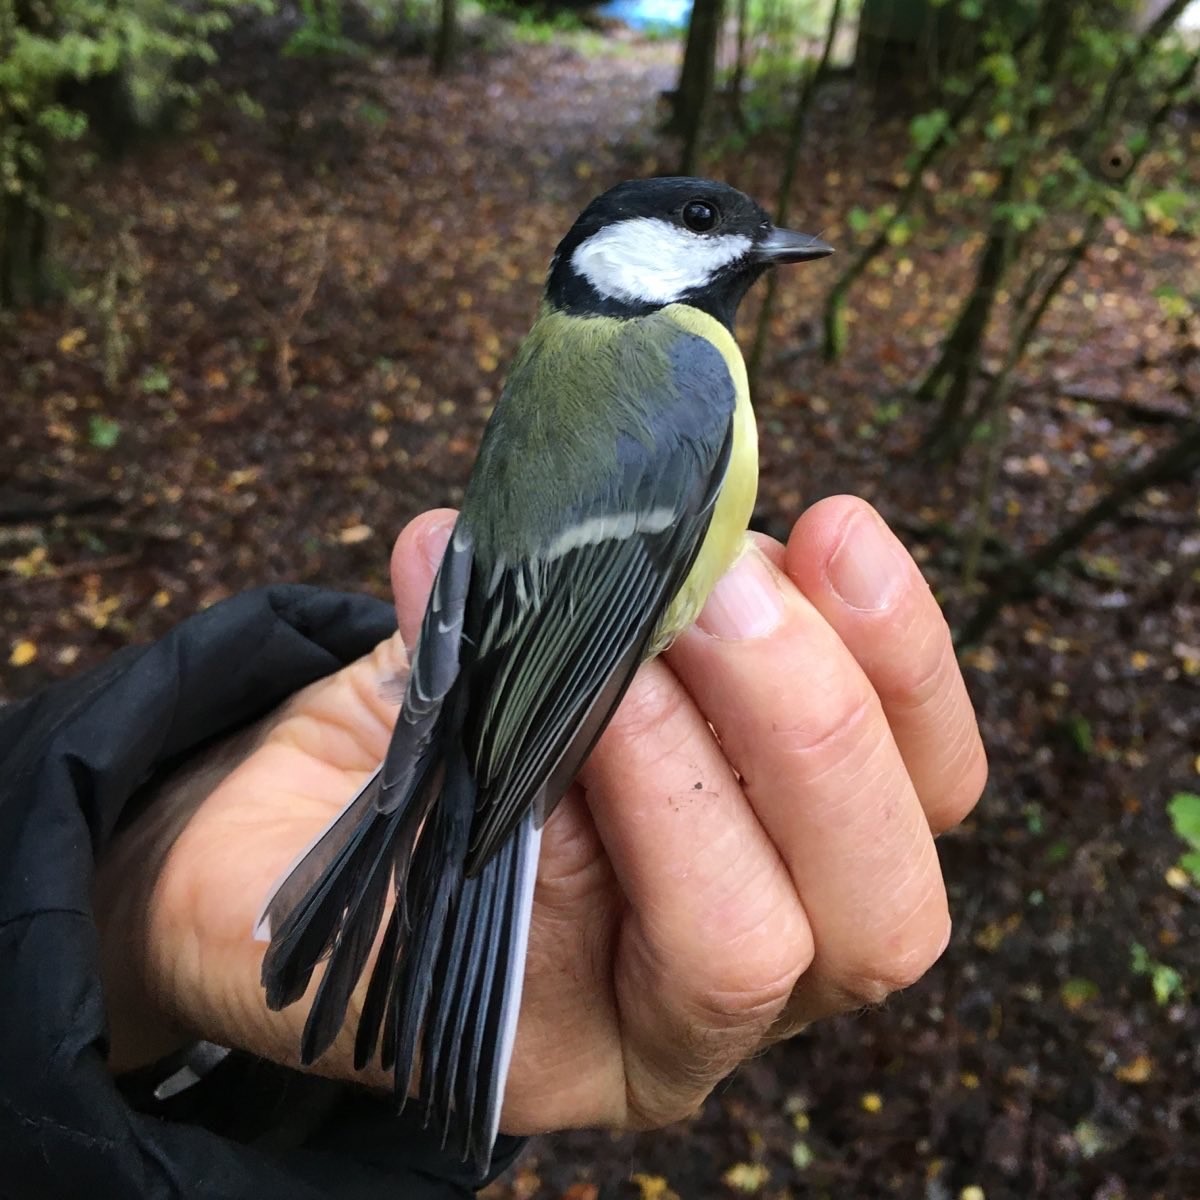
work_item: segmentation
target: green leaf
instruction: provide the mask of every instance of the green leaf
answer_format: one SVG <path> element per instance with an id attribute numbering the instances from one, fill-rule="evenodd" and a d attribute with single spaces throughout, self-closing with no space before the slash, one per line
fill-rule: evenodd
<path id="1" fill-rule="evenodd" d="M 113 448 L 119 440 L 121 429 L 119 422 L 101 415 L 94 414 L 90 417 L 88 425 L 88 438 L 90 445 L 96 448 L 105 450 Z"/>
<path id="2" fill-rule="evenodd" d="M 388 122 L 389 116 L 386 110 L 375 104 L 363 101 L 359 104 L 355 114 L 368 125 L 378 128 L 385 126 Z"/>
<path id="3" fill-rule="evenodd" d="M 1116 190 L 1113 194 L 1113 206 L 1120 219 L 1132 230 L 1139 230 L 1143 222 L 1143 210 L 1132 198 L 1122 191 Z"/>
<path id="4" fill-rule="evenodd" d="M 1094 741 L 1090 724 L 1086 718 L 1078 714 L 1073 714 L 1066 719 L 1067 730 L 1076 747 L 1082 754 L 1090 755 L 1094 748 Z"/>
<path id="5" fill-rule="evenodd" d="M 1158 1004 L 1163 1007 L 1176 997 L 1182 996 L 1185 990 L 1182 977 L 1176 969 L 1164 963 L 1152 959 L 1144 946 L 1135 942 L 1131 947 L 1130 967 L 1133 974 L 1141 976 L 1149 976 L 1153 993 Z"/>
<path id="6" fill-rule="evenodd" d="M 854 206 L 847 215 L 847 222 L 854 233 L 864 233 L 872 223 L 872 215 L 860 206 Z"/>
<path id="7" fill-rule="evenodd" d="M 1016 61 L 1011 53 L 999 52 L 990 55 L 984 60 L 981 66 L 992 78 L 998 87 L 1005 88 L 1012 88 L 1018 83 L 1019 73 Z"/>
<path id="8" fill-rule="evenodd" d="M 916 151 L 922 152 L 931 147 L 947 130 L 949 122 L 948 114 L 945 109 L 939 108 L 912 118 L 909 129 L 910 138 Z"/>
<path id="9" fill-rule="evenodd" d="M 1017 232 L 1026 232 L 1038 225 L 1046 217 L 1046 210 L 1042 205 L 1032 201 L 1015 201 L 1010 203 L 1000 203 L 995 205 L 994 212 L 997 217 L 1008 222 Z"/>
<path id="10" fill-rule="evenodd" d="M 160 365 L 156 365 L 146 369 L 141 378 L 140 385 L 143 392 L 149 394 L 159 394 L 169 392 L 171 385 L 171 379 L 165 368 Z"/>
<path id="11" fill-rule="evenodd" d="M 889 244 L 895 247 L 900 247 L 906 244 L 911 238 L 911 224 L 907 217 L 899 216 L 889 226 L 887 232 L 887 239 Z"/>
<path id="12" fill-rule="evenodd" d="M 1188 792 L 1179 792 L 1174 795 L 1167 805 L 1175 834 L 1186 842 L 1195 850 L 1200 850 L 1200 795 Z"/>
<path id="13" fill-rule="evenodd" d="M 1161 1006 L 1166 1006 L 1172 999 L 1183 994 L 1183 982 L 1180 973 L 1171 967 L 1161 963 L 1154 963 L 1151 975 L 1151 985 L 1157 1003 Z"/>
<path id="14" fill-rule="evenodd" d="M 892 424 L 902 416 L 903 407 L 899 399 L 877 404 L 873 420 L 877 425 L 884 426 Z"/>
<path id="15" fill-rule="evenodd" d="M 1182 856 L 1179 861 L 1179 867 L 1190 875 L 1194 882 L 1200 885 L 1200 850 L 1187 853 Z"/>
<path id="16" fill-rule="evenodd" d="M 1193 306 L 1187 298 L 1175 288 L 1169 285 L 1162 285 L 1153 291 L 1165 318 L 1185 321 L 1193 312 Z"/>
<path id="17" fill-rule="evenodd" d="M 38 116 L 38 123 L 56 140 L 66 142 L 79 140 L 87 130 L 88 122 L 84 113 L 55 104 L 51 104 L 42 109 Z"/>

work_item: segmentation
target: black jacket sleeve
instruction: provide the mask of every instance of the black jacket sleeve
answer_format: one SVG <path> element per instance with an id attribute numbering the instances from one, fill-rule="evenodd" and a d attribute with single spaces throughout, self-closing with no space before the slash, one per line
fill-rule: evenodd
<path id="1" fill-rule="evenodd" d="M 7 1200 L 62 1200 L 66 1197 L 251 1200 L 417 1200 L 469 1196 L 478 1185 L 468 1167 L 444 1155 L 422 1132 L 419 1110 L 397 1118 L 388 1104 L 357 1089 L 310 1077 L 235 1053 L 177 1098 L 158 1104 L 142 1079 L 121 1088 L 107 1070 L 105 1010 L 99 975 L 99 946 L 90 898 L 94 865 L 139 787 L 208 743 L 261 716 L 297 689 L 358 657 L 395 628 L 391 608 L 380 601 L 298 586 L 281 586 L 241 595 L 188 620 L 154 645 L 124 649 L 101 666 L 0 711 L 0 1194 Z M 491 1175 L 513 1160 L 522 1143 L 501 1137 Z"/>

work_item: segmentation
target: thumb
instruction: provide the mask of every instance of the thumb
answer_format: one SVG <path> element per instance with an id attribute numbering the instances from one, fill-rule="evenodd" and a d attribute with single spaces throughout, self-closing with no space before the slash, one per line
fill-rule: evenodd
<path id="1" fill-rule="evenodd" d="M 390 573 L 400 635 L 410 653 L 415 643 L 434 578 L 457 518 L 457 511 L 450 509 L 436 509 L 414 518 L 400 533 L 392 551 Z"/>

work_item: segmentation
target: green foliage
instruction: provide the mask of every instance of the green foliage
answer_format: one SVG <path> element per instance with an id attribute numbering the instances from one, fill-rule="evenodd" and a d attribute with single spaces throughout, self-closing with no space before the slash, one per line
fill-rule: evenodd
<path id="1" fill-rule="evenodd" d="M 342 30 L 342 0 L 299 0 L 301 23 L 284 45 L 282 53 L 288 57 L 333 57 L 360 53 L 362 48 L 353 40 L 344 36 Z"/>
<path id="2" fill-rule="evenodd" d="M 34 260 L 43 252 L 45 217 L 53 211 L 53 175 L 58 156 L 70 148 L 74 154 L 90 123 L 81 99 L 90 85 L 109 84 L 108 96 L 120 96 L 125 120 L 142 127 L 152 122 L 166 104 L 193 98 L 196 90 L 178 80 L 175 67 L 186 61 L 212 62 L 212 37 L 230 26 L 233 12 L 240 7 L 268 11 L 274 0 L 199 0 L 183 5 L 170 0 L 58 0 L 53 4 L 18 4 L 17 0 L 0 0 L 0 303 L 20 300 L 21 282 L 12 278 L 20 265 L 26 272 L 45 268 Z"/>
<path id="3" fill-rule="evenodd" d="M 146 369 L 142 376 L 140 383 L 141 389 L 145 394 L 160 394 L 168 392 L 171 386 L 171 379 L 166 369 L 160 365 L 155 365 Z"/>
<path id="4" fill-rule="evenodd" d="M 1076 713 L 1066 717 L 1065 726 L 1068 735 L 1077 750 L 1084 755 L 1091 755 L 1095 748 L 1094 738 L 1090 722 L 1080 714 Z"/>
<path id="5" fill-rule="evenodd" d="M 550 43 L 562 35 L 583 32 L 586 28 L 577 12 L 565 9 L 556 10 L 532 8 L 518 4 L 513 0 L 486 0 L 484 7 L 488 11 L 510 23 L 516 40 L 538 44 Z"/>
<path id="6" fill-rule="evenodd" d="M 1194 236 L 1200 228 L 1200 199 L 1194 189 L 1189 190 L 1181 186 L 1169 186 L 1146 196 L 1142 203 L 1142 208 L 1147 220 L 1163 231 L 1169 233 L 1180 231 Z"/>
<path id="7" fill-rule="evenodd" d="M 949 115 L 946 109 L 939 107 L 923 114 L 919 114 L 912 119 L 909 129 L 910 137 L 914 150 L 919 153 L 924 152 L 947 131 L 949 123 Z"/>
<path id="8" fill-rule="evenodd" d="M 1137 976 L 1149 978 L 1153 994 L 1158 1005 L 1165 1006 L 1175 999 L 1180 998 L 1186 993 L 1181 975 L 1175 968 L 1151 958 L 1145 947 L 1139 943 L 1135 943 L 1131 946 L 1130 969 Z"/>
<path id="9" fill-rule="evenodd" d="M 1181 792 L 1174 795 L 1168 805 L 1168 810 L 1174 831 L 1191 849 L 1179 859 L 1179 866 L 1190 875 L 1194 882 L 1200 885 L 1200 795 L 1188 792 Z"/>
<path id="10" fill-rule="evenodd" d="M 1164 317 L 1170 320 L 1186 320 L 1192 316 L 1195 310 L 1193 304 L 1176 288 L 1169 286 L 1164 286 L 1156 289 L 1154 293 Z"/>
<path id="11" fill-rule="evenodd" d="M 88 441 L 91 446 L 98 449 L 110 449 L 114 447 L 119 439 L 122 427 L 118 421 L 94 413 L 89 419 L 88 432 Z"/>
<path id="12" fill-rule="evenodd" d="M 914 117 L 909 127 L 914 156 L 957 134 L 981 133 L 983 140 L 974 166 L 985 175 L 1020 163 L 1021 189 L 1017 196 L 998 197 L 990 215 L 1022 234 L 1033 232 L 1055 213 L 1100 211 L 1138 229 L 1148 218 L 1167 231 L 1191 226 L 1198 202 L 1185 187 L 1170 185 L 1142 199 L 1128 185 L 1126 173 L 1146 144 L 1134 110 L 1156 96 L 1157 91 L 1181 66 L 1182 41 L 1170 36 L 1145 55 L 1134 54 L 1139 34 L 1134 0 L 1115 0 L 1102 6 L 1071 0 L 1059 5 L 981 5 L 971 0 L 957 4 L 958 16 L 980 23 L 984 52 L 961 77 L 948 80 L 943 89 L 947 95 L 965 95 L 982 80 L 987 84 L 983 101 L 957 131 L 949 128 L 946 108 L 938 106 Z M 942 203 L 963 204 L 969 197 L 947 192 Z M 1115 155 L 1115 162 L 1104 162 L 1106 151 Z"/>
<path id="13" fill-rule="evenodd" d="M 388 123 L 389 115 L 387 111 L 379 106 L 370 102 L 362 101 L 356 107 L 355 116 L 369 126 L 380 129 Z"/>

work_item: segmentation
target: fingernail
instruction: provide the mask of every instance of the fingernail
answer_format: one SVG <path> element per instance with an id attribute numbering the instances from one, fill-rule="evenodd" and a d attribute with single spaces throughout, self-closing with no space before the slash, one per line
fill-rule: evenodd
<path id="1" fill-rule="evenodd" d="M 871 514 L 863 513 L 853 517 L 847 524 L 841 542 L 827 563 L 826 574 L 833 591 L 850 607 L 864 611 L 880 611 L 887 608 L 902 589 L 907 579 L 907 566 L 895 542 L 880 519 Z"/>
<path id="2" fill-rule="evenodd" d="M 430 523 L 419 535 L 419 547 L 429 566 L 435 571 L 439 568 L 455 524 L 455 518 L 447 518 Z"/>
<path id="3" fill-rule="evenodd" d="M 697 622 L 698 627 L 710 636 L 731 641 L 761 638 L 773 632 L 780 625 L 783 615 L 783 600 L 774 576 L 757 550 L 748 546 L 711 592 Z"/>

